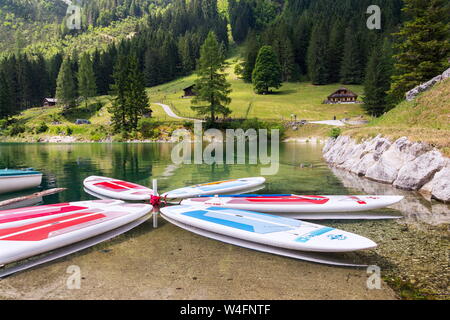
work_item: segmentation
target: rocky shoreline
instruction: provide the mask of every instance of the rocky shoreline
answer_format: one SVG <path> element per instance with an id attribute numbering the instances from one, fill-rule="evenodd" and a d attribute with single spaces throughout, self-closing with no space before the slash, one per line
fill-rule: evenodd
<path id="1" fill-rule="evenodd" d="M 327 163 L 331 166 L 351 172 L 371 180 L 392 185 L 396 188 L 413 191 L 418 191 L 427 196 L 442 202 L 450 202 L 450 159 L 444 156 L 436 149 L 426 143 L 410 142 L 406 137 L 402 137 L 393 142 L 379 135 L 377 137 L 359 142 L 346 135 L 328 139 L 323 149 L 323 156 Z"/>

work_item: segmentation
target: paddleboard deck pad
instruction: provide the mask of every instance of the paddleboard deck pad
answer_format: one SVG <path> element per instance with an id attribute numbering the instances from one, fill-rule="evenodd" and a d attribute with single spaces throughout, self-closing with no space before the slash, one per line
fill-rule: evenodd
<path id="1" fill-rule="evenodd" d="M 101 196 L 107 197 L 113 199 L 117 199 L 129 201 L 142 201 L 149 200 L 152 195 L 154 194 L 153 190 L 144 186 L 122 180 L 105 177 L 97 176 L 91 176 L 86 178 L 83 182 L 84 187 L 89 190 Z"/>
<path id="2" fill-rule="evenodd" d="M 211 232 L 191 226 L 169 218 L 163 214 L 160 215 L 169 222 L 181 228 L 199 235 L 223 242 L 258 251 L 279 255 L 301 260 L 317 263 L 337 266 L 352 267 L 367 267 L 367 264 L 362 264 L 349 261 L 345 259 L 328 256 L 331 253 L 302 252 L 303 251 L 292 250 L 264 245 L 257 243 L 235 238 L 229 237 L 228 236 Z"/>
<path id="3" fill-rule="evenodd" d="M 162 208 L 161 213 L 166 217 L 179 223 L 210 232 L 263 245 L 293 250 L 320 252 L 347 252 L 372 248 L 376 247 L 376 243 L 364 237 L 345 231 L 298 220 L 256 212 L 218 207 L 180 205 Z"/>
<path id="4" fill-rule="evenodd" d="M 102 208 L 123 203 L 123 201 L 110 199 L 108 200 L 82 201 L 36 206 L 24 207 L 16 209 L 4 210 L 0 210 L 0 230 L 2 229 L 16 227 L 57 217 L 87 210 Z"/>
<path id="5" fill-rule="evenodd" d="M 282 195 L 238 195 L 216 196 L 212 197 L 202 196 L 183 200 L 180 204 L 187 205 L 193 205 L 197 204 L 211 206 L 215 206 L 234 209 L 251 210 L 269 213 L 319 213 L 342 212 L 354 212 L 378 209 L 394 204 L 402 200 L 404 196 L 386 196 L 364 195 L 353 195 L 349 196 L 341 195 L 330 196 L 308 195 L 291 195 L 286 194 Z"/>
<path id="6" fill-rule="evenodd" d="M 38 255 L 22 261 L 11 264 L 3 269 L 0 269 L 0 278 L 4 278 L 16 273 L 41 265 L 58 259 L 93 246 L 100 243 L 108 240 L 135 228 L 149 219 L 151 215 L 146 215 L 130 223 L 118 228 L 91 238 L 46 253 Z"/>
<path id="7" fill-rule="evenodd" d="M 220 181 L 201 184 L 195 185 L 174 190 L 162 194 L 162 197 L 171 198 L 182 199 L 199 196 L 200 195 L 211 195 L 228 193 L 235 192 L 243 190 L 252 189 L 261 185 L 265 182 L 265 178 L 261 177 L 251 177 L 249 178 L 243 178 Z"/>
<path id="8" fill-rule="evenodd" d="M 152 210 L 152 206 L 144 204 L 132 204 L 122 203 L 115 205 L 107 206 L 103 208 L 93 208 L 86 210 L 77 211 L 38 222 L 34 222 L 20 226 L 0 229 L 0 265 L 17 261 L 59 248 L 96 236 L 120 227 L 138 219 L 150 212 Z"/>

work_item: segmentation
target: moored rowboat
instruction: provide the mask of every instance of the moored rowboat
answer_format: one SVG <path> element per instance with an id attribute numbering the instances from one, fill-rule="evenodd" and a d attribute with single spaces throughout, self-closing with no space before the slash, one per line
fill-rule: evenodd
<path id="1" fill-rule="evenodd" d="M 22 190 L 34 188 L 40 185 L 42 180 L 42 173 L 38 171 L 32 170 L 19 170 L 5 169 L 0 171 L 0 193 L 7 193 Z"/>

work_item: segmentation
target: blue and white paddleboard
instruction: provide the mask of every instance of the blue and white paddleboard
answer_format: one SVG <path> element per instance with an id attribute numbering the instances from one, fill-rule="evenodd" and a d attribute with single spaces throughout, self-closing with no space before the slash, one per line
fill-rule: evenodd
<path id="1" fill-rule="evenodd" d="M 164 193 L 161 197 L 171 198 L 182 199 L 194 197 L 201 195 L 209 195 L 222 194 L 236 192 L 243 190 L 251 189 L 257 187 L 261 185 L 265 182 L 265 178 L 261 177 L 252 177 L 248 178 L 232 179 L 229 180 L 213 182 L 195 185 L 181 188 Z"/>
<path id="2" fill-rule="evenodd" d="M 345 231 L 293 219 L 249 211 L 217 207 L 180 205 L 162 208 L 160 214 L 170 222 L 177 222 L 177 225 L 183 228 L 183 225 L 207 231 L 210 233 L 224 236 L 234 239 L 236 245 L 237 240 L 278 248 L 293 250 L 319 252 L 347 252 L 377 247 L 376 243 L 364 237 Z"/>

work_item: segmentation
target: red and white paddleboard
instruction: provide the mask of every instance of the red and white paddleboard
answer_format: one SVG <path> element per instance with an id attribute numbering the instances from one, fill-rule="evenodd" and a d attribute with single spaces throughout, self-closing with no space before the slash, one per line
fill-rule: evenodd
<path id="1" fill-rule="evenodd" d="M 221 207 L 233 209 L 249 210 L 270 213 L 313 213 L 336 212 L 350 212 L 363 211 L 382 208 L 396 203 L 402 200 L 404 196 L 383 196 L 361 195 L 344 196 L 344 195 L 329 196 L 307 195 L 234 195 L 232 196 L 225 196 L 203 197 L 192 198 L 181 201 L 182 205 L 203 205 Z"/>
<path id="2" fill-rule="evenodd" d="M 99 195 L 114 199 L 117 199 L 131 201 L 140 201 L 149 200 L 154 193 L 152 189 L 136 184 L 116 179 L 106 177 L 96 176 L 90 176 L 85 179 L 83 183 L 85 188 Z"/>
<path id="3" fill-rule="evenodd" d="M 27 224 L 54 218 L 60 216 L 91 209 L 103 208 L 107 206 L 120 204 L 124 201 L 108 199 L 110 200 L 106 200 L 84 201 L 63 203 L 47 205 L 35 206 L 0 211 L 0 229 L 15 227 Z"/>
<path id="4" fill-rule="evenodd" d="M 0 229 L 0 265 L 2 265 L 30 257 L 59 248 L 93 237 L 125 225 L 142 217 L 151 211 L 152 206 L 144 204 L 132 204 L 123 203 L 115 205 L 107 206 L 103 208 L 94 208 L 58 216 L 53 218 L 16 227 L 6 228 Z"/>

